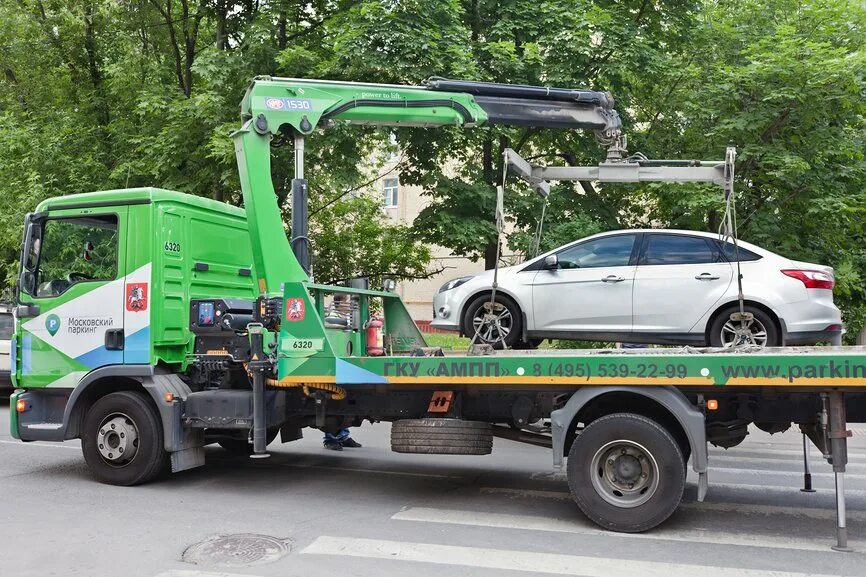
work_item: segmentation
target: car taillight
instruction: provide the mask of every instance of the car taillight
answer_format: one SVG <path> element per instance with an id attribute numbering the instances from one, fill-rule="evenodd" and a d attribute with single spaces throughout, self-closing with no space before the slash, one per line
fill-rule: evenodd
<path id="1" fill-rule="evenodd" d="M 787 276 L 801 280 L 807 288 L 825 289 L 832 290 L 835 282 L 833 276 L 823 271 L 814 270 L 789 269 L 780 271 Z"/>

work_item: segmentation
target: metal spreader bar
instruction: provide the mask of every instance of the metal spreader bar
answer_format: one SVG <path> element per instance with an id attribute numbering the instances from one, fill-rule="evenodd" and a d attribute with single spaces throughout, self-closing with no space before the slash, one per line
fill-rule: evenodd
<path id="1" fill-rule="evenodd" d="M 734 147 L 729 147 L 725 160 L 711 161 L 652 160 L 641 158 L 631 157 L 621 160 L 609 160 L 594 166 L 540 166 L 531 164 L 512 149 L 506 149 L 504 153 L 509 169 L 536 189 L 549 187 L 549 181 L 592 181 L 614 183 L 649 182 L 703 182 L 716 184 L 727 191 L 733 188 L 733 171 Z"/>

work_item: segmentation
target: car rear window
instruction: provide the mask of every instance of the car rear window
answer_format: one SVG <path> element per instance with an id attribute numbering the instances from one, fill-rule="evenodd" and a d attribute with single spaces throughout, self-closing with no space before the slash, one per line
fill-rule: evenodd
<path id="1" fill-rule="evenodd" d="M 726 262 L 719 247 L 704 238 L 684 235 L 662 234 L 650 234 L 641 264 L 650 265 L 700 264 Z"/>

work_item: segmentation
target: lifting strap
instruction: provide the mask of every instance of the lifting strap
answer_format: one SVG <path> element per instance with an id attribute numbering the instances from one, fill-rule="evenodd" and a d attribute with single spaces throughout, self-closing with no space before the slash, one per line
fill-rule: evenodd
<path id="1" fill-rule="evenodd" d="M 739 321 L 740 327 L 740 334 L 732 346 L 745 345 L 758 345 L 751 330 L 748 316 L 745 311 L 741 266 L 741 262 L 738 243 L 738 238 L 735 195 L 733 183 L 734 175 L 734 165 L 736 157 L 736 151 L 733 147 L 729 147 L 726 152 L 724 171 L 725 182 L 723 186 L 725 203 L 725 212 L 719 231 L 719 235 L 723 245 L 730 239 L 734 246 L 734 255 L 736 262 L 736 273 L 738 293 L 739 314 L 732 314 L 730 320 L 735 323 Z M 739 340 L 743 335 L 747 337 L 747 342 Z"/>
<path id="2" fill-rule="evenodd" d="M 485 311 L 480 323 L 475 328 L 475 318 L 472 319 L 474 329 L 474 333 L 469 345 L 470 354 L 482 329 L 489 327 L 496 332 L 497 340 L 501 342 L 503 349 L 507 347 L 499 320 L 499 315 L 496 310 L 496 295 L 498 287 L 498 273 L 504 224 L 504 198 L 508 167 L 507 156 L 503 155 L 503 167 L 501 184 L 497 186 L 496 191 L 495 222 L 497 234 L 493 279 L 491 290 L 490 300 L 482 306 Z M 515 321 L 512 319 L 512 329 Z"/>

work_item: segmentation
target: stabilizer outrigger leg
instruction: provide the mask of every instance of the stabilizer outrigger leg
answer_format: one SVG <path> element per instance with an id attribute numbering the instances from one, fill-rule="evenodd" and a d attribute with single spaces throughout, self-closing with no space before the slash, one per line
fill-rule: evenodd
<path id="1" fill-rule="evenodd" d="M 812 479 L 809 460 L 809 447 L 807 435 L 802 432 L 803 448 L 804 478 L 804 485 L 800 492 L 810 493 L 814 493 L 815 491 L 812 486 Z"/>
<path id="2" fill-rule="evenodd" d="M 835 481 L 837 523 L 836 535 L 837 543 L 831 548 L 837 551 L 849 552 L 853 550 L 848 547 L 848 539 L 846 521 L 846 510 L 844 486 L 844 478 L 848 461 L 847 450 L 847 438 L 851 436 L 851 431 L 847 430 L 846 413 L 843 393 L 839 391 L 832 391 L 827 395 L 829 414 L 829 423 L 828 432 L 830 452 L 830 461 L 834 471 Z"/>
<path id="3" fill-rule="evenodd" d="M 253 400 L 253 453 L 250 458 L 266 458 L 270 456 L 266 451 L 267 445 L 265 389 L 265 371 L 270 365 L 264 352 L 263 325 L 256 323 L 252 323 L 248 326 L 251 354 L 250 361 L 247 368 L 252 380 Z"/>

